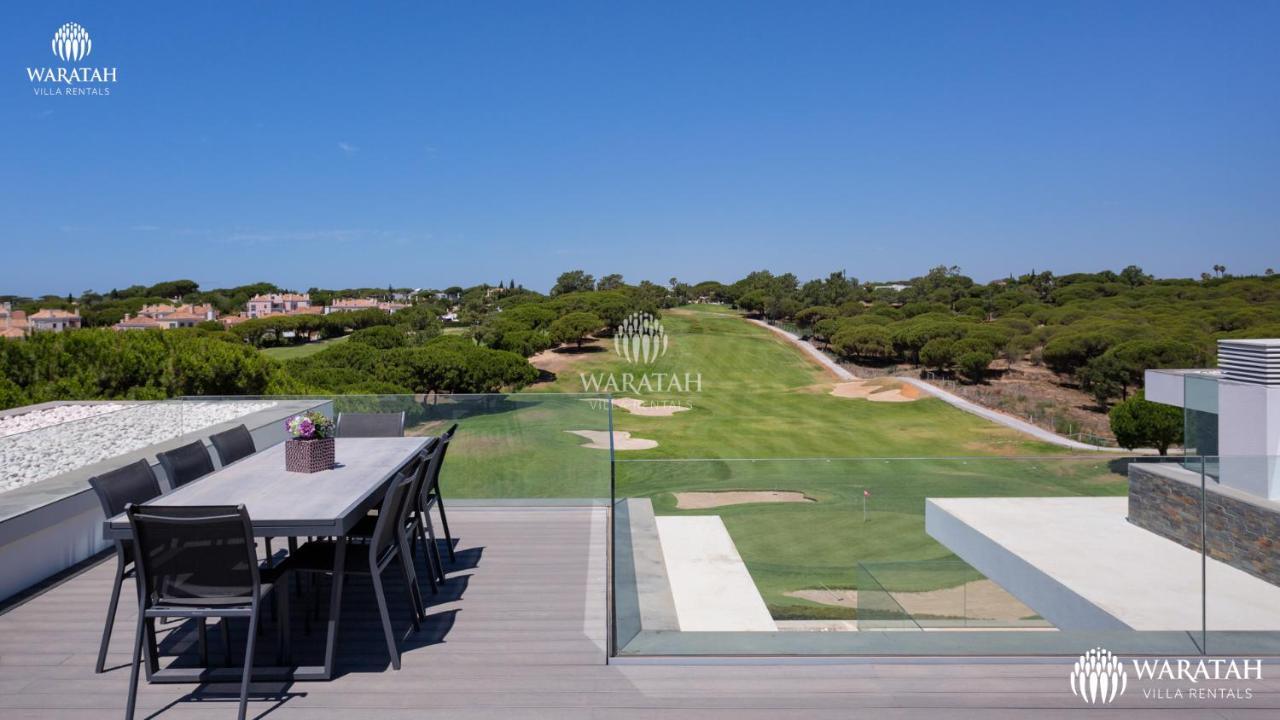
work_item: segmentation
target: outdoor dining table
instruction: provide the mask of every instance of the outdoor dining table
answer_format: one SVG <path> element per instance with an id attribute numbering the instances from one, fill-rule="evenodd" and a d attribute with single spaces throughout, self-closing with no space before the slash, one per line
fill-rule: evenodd
<path id="1" fill-rule="evenodd" d="M 311 474 L 285 471 L 284 443 L 269 447 L 151 501 L 164 506 L 245 505 L 256 537 L 289 538 L 332 537 L 337 539 L 323 666 L 254 667 L 255 679 L 328 680 L 332 678 L 342 595 L 346 537 L 351 528 L 379 502 L 390 480 L 426 446 L 431 437 L 397 437 L 389 438 L 337 438 L 335 447 L 336 467 Z M 147 647 L 148 679 L 152 682 L 205 682 L 225 679 L 239 681 L 240 668 L 159 668 L 154 647 Z M 104 536 L 111 541 L 131 538 L 128 520 L 122 513 L 104 521 Z"/>

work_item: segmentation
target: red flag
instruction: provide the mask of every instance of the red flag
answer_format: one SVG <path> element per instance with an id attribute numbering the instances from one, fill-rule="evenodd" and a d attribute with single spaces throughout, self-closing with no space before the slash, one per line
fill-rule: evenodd
<path id="1" fill-rule="evenodd" d="M 870 497 L 870 493 L 869 490 L 865 490 L 864 488 L 864 497 Z"/>

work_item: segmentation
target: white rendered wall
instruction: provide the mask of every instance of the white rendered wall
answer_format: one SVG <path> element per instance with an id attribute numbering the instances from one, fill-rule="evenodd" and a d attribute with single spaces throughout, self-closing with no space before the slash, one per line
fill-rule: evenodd
<path id="1" fill-rule="evenodd" d="M 1247 492 L 1259 497 L 1275 500 L 1280 499 L 1280 483 L 1276 476 L 1277 456 L 1280 456 L 1280 387 L 1220 381 L 1218 385 L 1219 401 L 1219 446 L 1220 460 L 1219 481 L 1224 485 Z"/>

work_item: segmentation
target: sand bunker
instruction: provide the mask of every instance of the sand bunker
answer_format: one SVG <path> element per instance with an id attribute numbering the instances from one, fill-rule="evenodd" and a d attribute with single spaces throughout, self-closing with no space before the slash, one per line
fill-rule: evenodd
<path id="1" fill-rule="evenodd" d="M 689 407 L 672 404 L 648 406 L 642 400 L 635 398 L 616 398 L 612 400 L 614 406 L 621 408 L 635 415 L 651 417 L 668 417 L 678 412 L 688 411 Z"/>
<path id="2" fill-rule="evenodd" d="M 837 384 L 829 393 L 836 397 L 865 399 L 875 402 L 911 402 L 917 400 L 921 395 L 920 389 L 913 385 L 888 378 L 869 380 L 856 380 Z"/>
<path id="3" fill-rule="evenodd" d="M 680 492 L 674 493 L 677 500 L 677 509 L 704 509 L 735 505 L 757 503 L 783 503 L 816 502 L 814 499 L 796 491 L 715 491 L 711 492 Z"/>
<path id="4" fill-rule="evenodd" d="M 952 617 L 962 617 L 972 620 L 1016 621 L 1035 616 L 1035 611 L 1028 607 L 991 580 L 983 579 L 952 588 L 920 592 L 891 592 L 892 599 L 911 616 Z M 822 604 L 850 608 L 858 608 L 857 590 L 799 590 L 785 593 L 786 595 Z"/>
<path id="5" fill-rule="evenodd" d="M 615 450 L 643 450 L 658 447 L 657 441 L 648 439 L 632 438 L 630 432 L 620 431 L 613 431 L 613 446 Z M 577 431 L 564 431 L 582 437 L 590 441 L 580 447 L 609 450 L 609 431 L 583 430 Z"/>

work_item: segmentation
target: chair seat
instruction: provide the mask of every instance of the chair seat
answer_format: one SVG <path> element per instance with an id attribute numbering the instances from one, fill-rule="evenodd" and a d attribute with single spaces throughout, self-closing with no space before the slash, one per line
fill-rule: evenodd
<path id="1" fill-rule="evenodd" d="M 338 543 L 333 540 L 323 539 L 308 542 L 287 557 L 274 569 L 279 572 L 299 571 L 306 572 L 332 572 Z M 348 573 L 370 574 L 369 549 L 368 544 L 347 544 L 344 571 Z M 388 553 L 394 549 L 389 547 Z"/>
<path id="2" fill-rule="evenodd" d="M 174 612 L 183 611 L 199 608 L 215 608 L 222 609 L 242 607 L 249 608 L 252 603 L 252 598 L 241 596 L 233 596 L 231 597 L 169 598 L 161 598 L 148 609 L 149 613 L 157 614 L 166 610 Z M 272 584 L 264 581 L 260 584 L 261 596 L 265 597 L 272 588 Z"/>

